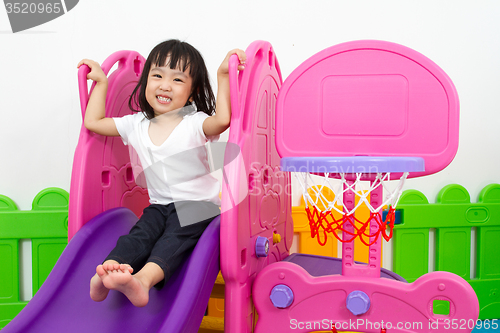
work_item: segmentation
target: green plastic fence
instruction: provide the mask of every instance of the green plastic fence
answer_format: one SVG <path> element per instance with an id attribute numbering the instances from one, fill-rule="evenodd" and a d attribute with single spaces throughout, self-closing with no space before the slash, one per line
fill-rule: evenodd
<path id="1" fill-rule="evenodd" d="M 500 184 L 492 184 L 482 189 L 477 203 L 471 203 L 469 194 L 466 189 L 458 185 L 450 185 L 443 188 L 438 195 L 437 203 L 431 205 L 421 192 L 414 190 L 404 191 L 398 205 L 402 223 L 395 226 L 393 261 L 394 271 L 411 282 L 429 271 L 429 229 L 435 229 L 435 270 L 446 270 L 459 275 L 468 281 L 474 289 L 478 297 L 480 305 L 480 319 L 500 318 Z M 0 195 L 0 329 L 18 314 L 28 302 L 20 300 L 19 275 L 19 244 L 21 239 L 31 239 L 32 246 L 33 294 L 37 291 L 48 275 L 67 244 L 68 192 L 58 188 L 49 188 L 40 192 L 33 201 L 32 211 L 20 211 L 10 198 Z M 471 244 L 475 244 L 476 271 L 475 278 L 471 280 Z M 476 240 L 471 243 L 471 228 L 475 228 Z"/>
<path id="2" fill-rule="evenodd" d="M 19 211 L 13 200 L 0 194 L 0 328 L 4 327 L 23 309 L 27 302 L 20 300 L 20 241 L 24 239 L 31 239 L 32 255 L 32 267 L 33 295 L 38 290 L 49 274 L 67 244 L 68 226 L 68 210 L 69 194 L 64 190 L 57 188 L 47 188 L 41 192 L 34 198 L 31 211 Z"/>
<path id="3" fill-rule="evenodd" d="M 428 273 L 429 263 L 429 229 L 435 229 L 435 271 L 447 271 L 455 273 L 468 281 L 475 291 L 478 297 L 480 306 L 480 319 L 500 318 L 500 184 L 492 184 L 485 187 L 481 192 L 477 203 L 471 203 L 469 194 L 466 189 L 459 185 L 449 185 L 443 188 L 438 194 L 437 203 L 430 204 L 427 199 L 421 192 L 414 190 L 405 191 L 400 200 L 397 207 L 401 214 L 401 224 L 395 225 L 393 243 L 393 270 L 411 283 L 422 275 Z M 471 279 L 471 250 L 476 262 L 473 277 Z M 475 239 L 471 240 L 472 230 L 475 230 Z"/>

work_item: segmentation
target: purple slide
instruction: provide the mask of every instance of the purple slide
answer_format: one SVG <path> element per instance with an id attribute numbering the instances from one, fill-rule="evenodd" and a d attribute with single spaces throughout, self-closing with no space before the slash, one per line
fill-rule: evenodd
<path id="1" fill-rule="evenodd" d="M 31 332 L 36 333 L 83 332 L 169 332 L 197 332 L 205 312 L 209 298 L 219 270 L 220 228 L 220 217 L 216 218 L 208 227 L 190 256 L 171 278 L 162 290 L 151 289 L 149 304 L 142 308 L 135 308 L 122 293 L 111 291 L 105 301 L 98 303 L 91 300 L 89 294 L 89 281 L 95 273 L 95 268 L 115 245 L 118 237 L 128 232 L 137 219 L 136 215 L 127 208 L 114 208 L 97 216 L 82 227 L 71 240 L 44 284 L 19 315 L 14 318 L 6 327 L 2 329 L 2 333 L 18 333 Z"/>

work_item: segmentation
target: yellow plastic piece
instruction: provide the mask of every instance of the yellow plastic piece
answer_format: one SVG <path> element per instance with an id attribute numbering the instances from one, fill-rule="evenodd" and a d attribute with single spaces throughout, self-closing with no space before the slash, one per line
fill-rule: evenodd
<path id="1" fill-rule="evenodd" d="M 210 298 L 209 301 L 208 306 L 208 310 L 207 315 L 211 317 L 222 318 L 224 318 L 224 299 Z"/>
<path id="2" fill-rule="evenodd" d="M 203 319 L 199 329 L 198 333 L 214 333 L 223 332 L 224 330 L 224 319 L 222 318 L 206 316 Z"/>
<path id="3" fill-rule="evenodd" d="M 213 289 L 209 301 L 207 311 L 207 315 L 203 317 L 203 319 L 198 333 L 219 333 L 224 331 L 224 289 L 225 283 L 221 273 L 219 272 Z"/>
<path id="4" fill-rule="evenodd" d="M 273 243 L 276 244 L 281 242 L 281 235 L 277 233 L 274 233 L 273 236 Z"/>

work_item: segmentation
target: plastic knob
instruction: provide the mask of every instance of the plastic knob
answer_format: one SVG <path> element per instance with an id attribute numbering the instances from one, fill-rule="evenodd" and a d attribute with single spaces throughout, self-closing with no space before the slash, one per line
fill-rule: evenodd
<path id="1" fill-rule="evenodd" d="M 370 300 L 369 296 L 365 293 L 361 291 L 352 291 L 348 296 L 346 300 L 346 305 L 347 307 L 353 315 L 361 315 L 365 313 L 369 310 L 370 306 Z"/>
<path id="2" fill-rule="evenodd" d="M 274 233 L 273 236 L 273 243 L 275 244 L 280 243 L 282 239 L 280 234 L 276 233 Z"/>
<path id="3" fill-rule="evenodd" d="M 259 257 L 266 257 L 268 256 L 269 248 L 269 240 L 265 237 L 258 236 L 256 240 L 255 248 L 256 256 Z"/>
<path id="4" fill-rule="evenodd" d="M 270 298 L 274 306 L 277 308 L 283 309 L 289 307 L 293 302 L 294 298 L 293 291 L 288 286 L 281 284 L 280 285 L 276 285 L 272 290 L 270 296 Z"/>

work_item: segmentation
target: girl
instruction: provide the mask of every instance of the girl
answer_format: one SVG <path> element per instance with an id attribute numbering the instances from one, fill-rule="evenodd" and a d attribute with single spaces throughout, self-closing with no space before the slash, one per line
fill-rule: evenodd
<path id="1" fill-rule="evenodd" d="M 217 140 L 219 135 L 229 127 L 231 114 L 229 90 L 228 65 L 229 57 L 235 53 L 240 61 L 239 70 L 243 70 L 246 57 L 244 51 L 237 49 L 230 51 L 218 69 L 218 92 L 216 101 L 208 78 L 208 72 L 201 54 L 189 44 L 176 40 L 170 40 L 159 44 L 152 50 L 145 63 L 141 77 L 129 101 L 129 106 L 137 113 L 119 118 L 105 118 L 105 102 L 108 81 L 99 64 L 86 58 L 77 65 L 87 64 L 91 71 L 86 77 L 97 82 L 88 103 L 84 121 L 85 128 L 102 135 L 120 136 L 125 144 L 133 147 L 138 155 L 146 178 L 151 205 L 145 208 L 140 219 L 127 235 L 120 237 L 117 244 L 102 265 L 98 265 L 90 283 L 90 296 L 95 301 L 103 301 L 111 289 L 120 291 L 136 306 L 145 306 L 149 299 L 149 291 L 152 287 L 161 288 L 180 264 L 185 254 L 195 246 L 202 233 L 215 216 L 219 215 L 219 195 L 220 187 L 218 181 L 209 175 L 207 158 L 204 146 L 207 141 Z"/>

